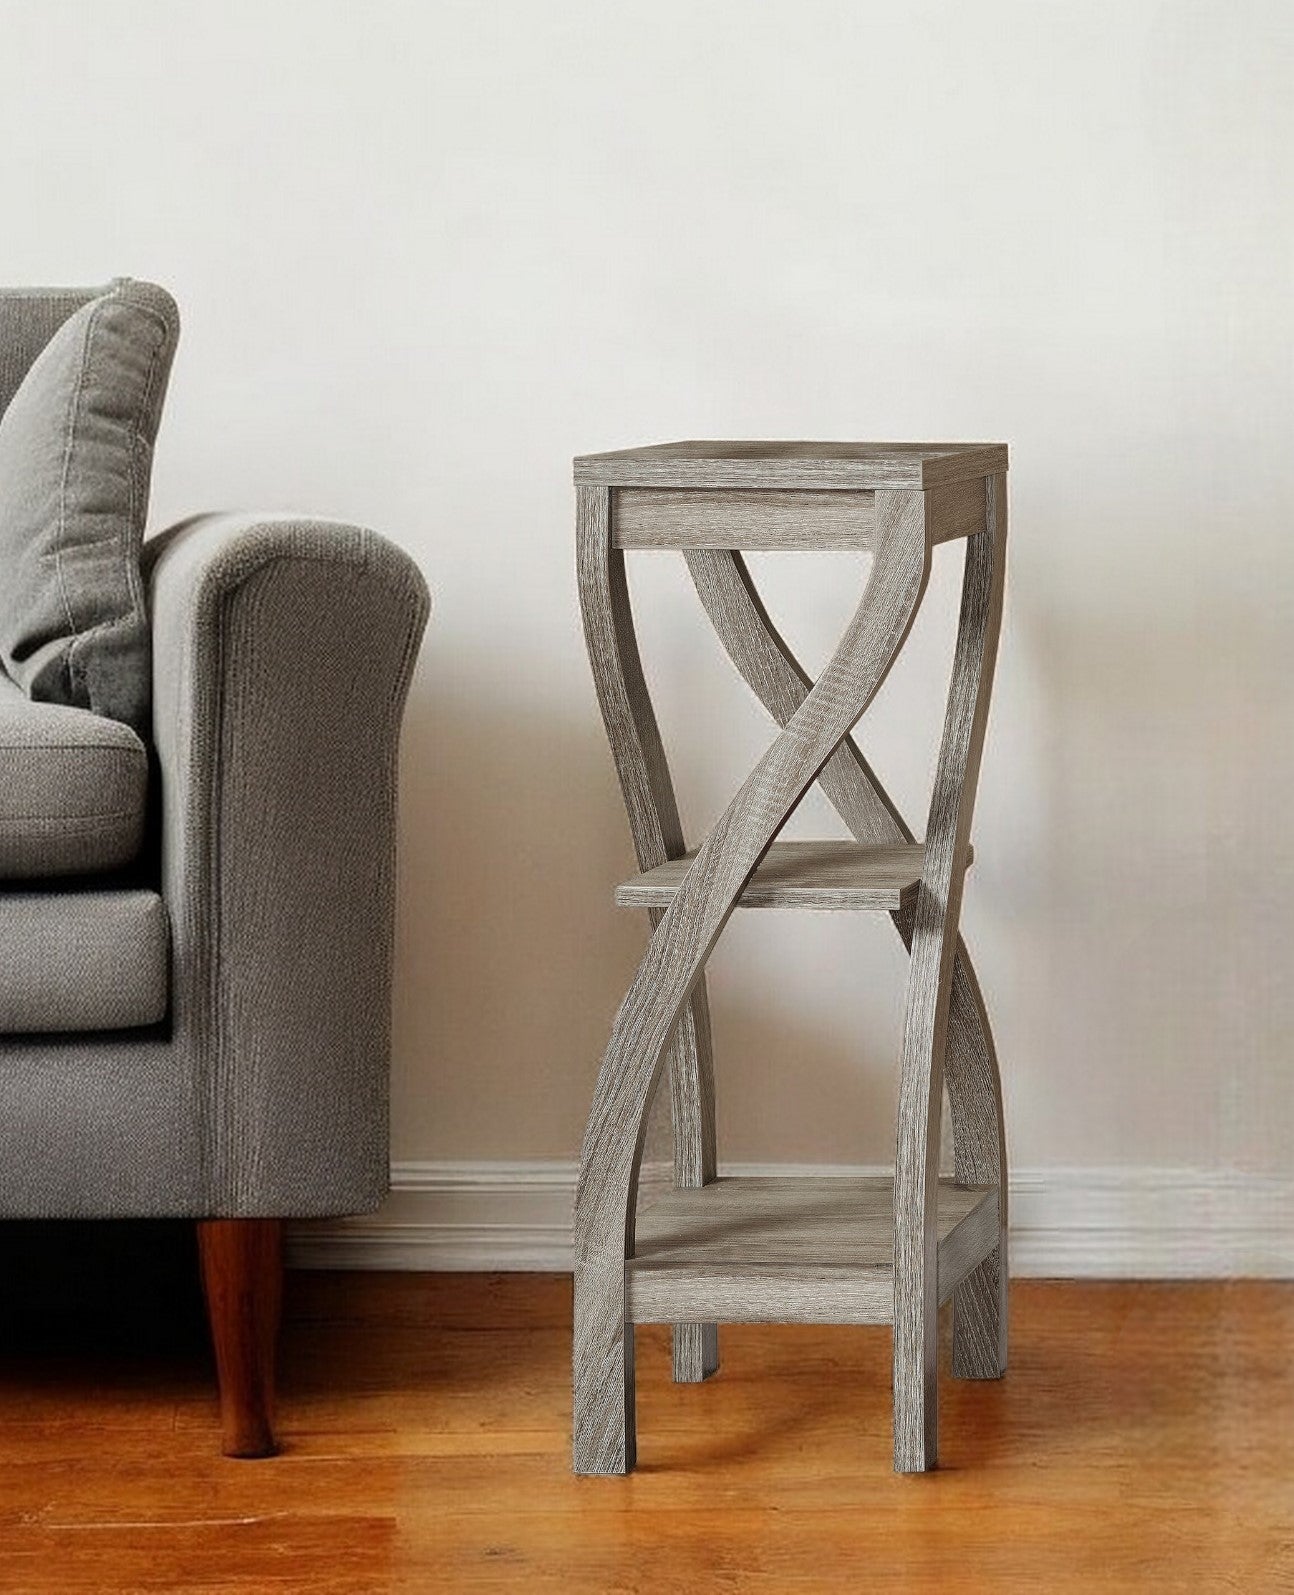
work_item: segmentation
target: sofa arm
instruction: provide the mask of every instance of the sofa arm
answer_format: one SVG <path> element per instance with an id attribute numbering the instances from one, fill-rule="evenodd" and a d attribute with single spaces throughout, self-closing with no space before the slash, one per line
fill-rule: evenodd
<path id="1" fill-rule="evenodd" d="M 198 1087 L 210 1212 L 219 1216 L 316 1216 L 370 1210 L 388 1185 L 388 1092 L 397 756 L 403 705 L 430 606 L 425 582 L 409 558 L 373 533 L 352 526 L 285 518 L 211 514 L 186 522 L 144 547 L 153 625 L 154 737 L 160 769 L 163 891 L 173 926 L 173 1039 Z"/>

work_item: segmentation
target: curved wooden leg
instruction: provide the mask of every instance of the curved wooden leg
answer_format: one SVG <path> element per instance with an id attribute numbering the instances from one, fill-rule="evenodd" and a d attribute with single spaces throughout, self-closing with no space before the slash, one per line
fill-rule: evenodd
<path id="1" fill-rule="evenodd" d="M 894 1466 L 900 1472 L 926 1471 L 938 1463 L 937 1319 L 939 1302 L 937 1224 L 939 1133 L 953 974 L 959 948 L 958 927 L 966 856 L 1000 625 L 1006 528 L 1003 478 L 986 480 L 986 530 L 969 538 L 959 626 L 946 719 L 926 836 L 924 870 L 914 918 L 900 1085 L 894 1196 Z"/>
<path id="2" fill-rule="evenodd" d="M 1008 1356 L 1009 1285 L 1008 1230 L 1008 1170 L 1000 1077 L 986 1008 L 964 944 L 959 941 L 952 977 L 946 1078 L 953 1124 L 956 1177 L 961 1184 L 990 1184 L 998 1186 L 1001 1240 L 995 1250 L 954 1290 L 952 1375 L 966 1379 L 996 1379 L 1006 1372 Z"/>
<path id="3" fill-rule="evenodd" d="M 612 545 L 608 491 L 581 488 L 577 496 L 577 572 L 586 641 L 599 703 L 614 758 L 640 869 L 646 870 L 684 854 L 685 843 L 676 800 L 636 642 L 622 551 Z M 710 1182 L 716 1175 L 713 1064 L 708 1007 L 703 976 L 678 1026 L 669 1062 L 670 1101 L 675 1185 L 692 1189 Z M 674 1379 L 696 1383 L 718 1370 L 718 1332 L 714 1324 L 679 1324 L 673 1331 Z M 653 932 L 662 915 L 659 910 L 649 915 Z"/>
<path id="4" fill-rule="evenodd" d="M 913 943 L 901 1076 L 894 1192 L 895 1229 L 893 1351 L 894 1467 L 897 1472 L 924 1472 L 936 1466 L 938 1453 L 938 1256 L 936 1223 L 938 1191 L 939 1121 L 942 1103 L 941 1067 L 952 959 L 946 955 L 943 906 L 933 907 L 925 917 L 919 913 Z"/>
<path id="5" fill-rule="evenodd" d="M 929 556 L 922 494 L 877 494 L 877 541 L 872 573 L 858 610 L 816 686 L 752 772 L 700 848 L 676 896 L 660 921 L 615 1021 L 599 1074 L 583 1146 L 575 1215 L 575 1467 L 579 1472 L 622 1472 L 633 1463 L 634 1443 L 632 1331 L 625 1318 L 625 1260 L 632 1255 L 636 1187 L 647 1108 L 668 1046 L 715 942 L 749 878 L 796 804 L 874 696 L 908 633 L 928 577 Z M 602 512 L 581 496 L 581 516 Z"/>
<path id="6" fill-rule="evenodd" d="M 273 1431 L 275 1357 L 280 1315 L 282 1278 L 281 1223 L 277 1220 L 200 1220 L 197 1225 L 200 1262 L 220 1389 L 224 1455 L 241 1459 L 271 1456 L 278 1450 Z"/>
<path id="7" fill-rule="evenodd" d="M 577 1257 L 574 1274 L 573 1386 L 574 1390 L 573 1468 L 578 1475 L 611 1475 L 629 1473 L 636 1464 L 634 1325 L 626 1320 L 624 1294 L 625 1256 L 614 1258 Z"/>
<path id="8" fill-rule="evenodd" d="M 959 1184 L 998 1186 L 1000 1242 L 996 1248 L 953 1292 L 952 1372 L 955 1378 L 994 1379 L 1004 1376 L 1008 1361 L 1009 1289 L 1008 1232 L 1008 1169 L 1000 1076 L 986 1008 L 964 941 L 958 938 L 949 997 L 945 1069 L 954 1140 L 955 1176 Z M 909 914 L 894 916 L 901 938 L 911 952 L 914 918 Z"/>
<path id="9" fill-rule="evenodd" d="M 956 1290 L 953 1301 L 953 1373 L 960 1378 L 996 1378 L 1006 1371 L 1008 1338 L 1007 1165 L 1000 1073 L 988 1018 L 968 952 L 959 939 L 950 995 L 946 1067 L 957 1177 L 961 1183 L 998 1185 L 1002 1243 Z M 686 558 L 698 595 L 735 667 L 778 724 L 784 726 L 807 695 L 813 683 L 773 623 L 740 555 L 724 550 L 688 550 Z M 819 784 L 858 842 L 877 844 L 912 842 L 913 834 L 851 737 L 845 739 L 821 772 Z M 901 911 L 892 917 L 905 946 L 912 951 L 913 914 Z"/>

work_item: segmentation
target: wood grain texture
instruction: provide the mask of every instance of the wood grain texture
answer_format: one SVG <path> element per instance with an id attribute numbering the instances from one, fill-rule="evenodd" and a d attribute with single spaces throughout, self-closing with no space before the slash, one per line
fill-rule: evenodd
<path id="1" fill-rule="evenodd" d="M 955 1177 L 964 1184 L 994 1184 L 999 1192 L 1000 1239 L 998 1245 L 956 1290 L 953 1305 L 952 1369 L 956 1378 L 997 1379 L 1005 1374 L 1008 1362 L 1009 1322 L 1009 1187 L 1004 1110 L 1000 1072 L 984 999 L 963 940 L 958 936 L 948 1011 L 944 1077 L 953 1129 Z M 911 919 L 899 925 L 906 946 L 911 944 Z"/>
<path id="2" fill-rule="evenodd" d="M 736 668 L 779 726 L 786 727 L 814 685 L 775 627 L 743 559 L 736 552 L 688 551 L 684 556 L 703 607 Z M 845 738 L 820 772 L 818 783 L 859 843 L 871 845 L 912 844 L 914 837 L 859 750 L 852 735 Z"/>
<path id="3" fill-rule="evenodd" d="M 879 513 L 872 573 L 859 607 L 821 677 L 743 785 L 706 839 L 670 907 L 665 911 L 618 1015 L 601 1065 L 582 1150 L 575 1218 L 574 1462 L 578 1473 L 618 1473 L 632 1466 L 635 1453 L 632 1329 L 625 1321 L 624 1260 L 633 1254 L 636 1184 L 645 1118 L 666 1046 L 718 936 L 749 878 L 793 808 L 872 699 L 904 641 L 927 581 L 929 554 L 920 495 L 907 495 L 901 513 Z"/>
<path id="4" fill-rule="evenodd" d="M 926 496 L 927 531 L 930 542 L 935 544 L 976 534 L 985 530 L 985 497 L 982 478 L 968 478 L 927 490 Z"/>
<path id="5" fill-rule="evenodd" d="M 811 840 L 772 843 L 739 896 L 738 908 L 775 907 L 836 911 L 896 911 L 905 906 L 914 907 L 922 872 L 923 848 L 917 843 L 883 845 Z M 615 903 L 623 907 L 667 907 L 679 890 L 695 855 L 689 854 L 621 883 L 615 890 Z"/>
<path id="6" fill-rule="evenodd" d="M 197 1222 L 199 1256 L 220 1392 L 224 1453 L 227 1457 L 249 1459 L 273 1456 L 277 1449 L 274 1433 L 275 1372 L 282 1289 L 282 1226 L 279 1220 L 223 1219 Z"/>
<path id="7" fill-rule="evenodd" d="M 865 551 L 871 548 L 875 501 L 870 493 L 851 491 L 717 491 L 701 489 L 619 489 L 613 499 L 613 539 L 616 546 L 628 549 L 733 549 L 783 551 L 806 550 Z"/>
<path id="8" fill-rule="evenodd" d="M 622 792 L 639 867 L 645 871 L 681 856 L 686 847 L 676 800 L 638 650 L 622 554 L 611 545 L 609 493 L 581 488 L 577 493 L 577 574 L 586 642 L 597 695 Z M 711 1030 L 704 976 L 697 981 L 671 1042 L 668 1069 L 676 1185 L 689 1188 L 706 1184 L 716 1173 L 715 1108 Z M 701 1381 L 718 1369 L 718 1335 L 713 1325 L 680 1324 L 674 1334 L 676 1378 L 689 1382 Z M 649 923 L 654 933 L 661 914 L 652 913 Z"/>
<path id="9" fill-rule="evenodd" d="M 924 871 L 914 918 L 900 1079 L 895 1178 L 894 1439 L 896 1472 L 924 1471 L 936 1465 L 938 1453 L 938 1249 L 936 1200 L 940 1119 L 949 1005 L 967 847 L 992 684 L 1003 597 L 1006 530 L 1005 477 L 986 479 L 985 531 L 968 540 L 962 604 L 945 725 L 926 830 Z"/>
<path id="10" fill-rule="evenodd" d="M 251 1466 L 219 1456 L 219 1417 L 200 1314 L 179 1312 L 192 1259 L 162 1271 L 152 1246 L 141 1265 L 139 1336 L 122 1337 L 124 1302 L 83 1298 L 81 1272 L 71 1266 L 61 1337 L 19 1329 L 30 1284 L 5 1253 L 7 1342 L 0 1364 L 0 1582 L 15 1595 L 431 1595 L 691 1595 L 843 1595 L 861 1588 L 907 1595 L 1284 1595 L 1294 1581 L 1294 1283 L 1244 1281 L 1159 1284 L 1017 1281 L 1011 1291 L 1019 1347 L 1007 1383 L 943 1381 L 945 1468 L 919 1480 L 894 1477 L 885 1441 L 890 1411 L 890 1331 L 886 1328 L 735 1325 L 725 1331 L 725 1372 L 700 1390 L 672 1383 L 667 1330 L 639 1329 L 643 1470 L 629 1485 L 572 1478 L 569 1467 L 570 1276 L 289 1272 L 286 1286 L 278 1458 Z M 165 1325 L 166 1345 L 139 1343 Z"/>
<path id="11" fill-rule="evenodd" d="M 893 1315 L 893 1183 L 882 1179 L 803 1178 L 719 1179 L 703 1190 L 673 1193 L 640 1217 L 635 1258 L 627 1266 L 628 1313 L 638 1323 L 670 1321 L 688 1312 L 726 1322 L 839 1323 L 890 1323 Z M 997 1190 L 969 1189 L 941 1180 L 938 1190 L 939 1289 L 945 1299 L 997 1241 Z"/>
<path id="12" fill-rule="evenodd" d="M 954 1300 L 953 1367 L 958 1377 L 997 1378 L 1006 1371 L 1008 1343 L 1007 1164 L 1000 1075 L 985 1004 L 965 944 L 959 939 L 952 980 L 945 1073 L 953 1129 L 956 1177 L 963 1183 L 999 1186 L 1003 1237 L 997 1250 L 961 1285 Z M 787 725 L 813 684 L 771 620 L 740 554 L 690 551 L 685 556 L 701 602 L 736 668 L 779 725 Z M 858 842 L 880 845 L 911 844 L 913 833 L 851 736 L 845 739 L 818 777 L 821 788 Z M 906 948 L 911 946 L 913 915 L 906 907 L 892 917 Z M 983 483 L 977 484 L 983 517 Z"/>
<path id="13" fill-rule="evenodd" d="M 832 441 L 734 441 L 689 440 L 577 457 L 573 464 L 576 485 L 719 489 L 785 489 L 921 490 L 1007 471 L 1007 446 L 990 443 L 911 443 Z"/>

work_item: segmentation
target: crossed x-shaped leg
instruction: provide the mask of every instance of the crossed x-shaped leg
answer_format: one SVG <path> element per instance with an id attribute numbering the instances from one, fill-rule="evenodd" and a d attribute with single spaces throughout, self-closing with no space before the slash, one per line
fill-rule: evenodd
<path id="1" fill-rule="evenodd" d="M 912 835 L 850 737 L 904 643 L 927 583 L 932 553 L 924 493 L 895 491 L 875 494 L 874 562 L 861 602 L 822 676 L 811 682 L 769 620 L 740 555 L 725 549 L 690 549 L 686 557 L 700 597 L 734 663 L 782 729 L 702 844 L 668 908 L 652 910 L 653 937 L 617 1016 L 601 1066 L 583 1146 L 575 1219 L 574 1461 L 578 1473 L 623 1473 L 635 1463 L 633 1329 L 625 1313 L 625 1260 L 633 1256 L 638 1173 L 648 1110 L 668 1054 L 678 1186 L 703 1186 L 715 1176 L 712 1062 L 704 974 L 706 961 L 752 874 L 809 786 L 817 780 L 860 844 L 912 843 Z M 1006 1168 L 1000 1083 L 985 1007 L 957 928 L 972 809 L 1000 622 L 1006 526 L 1004 478 L 987 477 L 983 528 L 968 538 L 962 610 L 917 902 L 894 911 L 895 925 L 912 955 L 902 1054 L 894 1194 L 894 1344 L 895 1468 L 927 1470 L 937 1459 L 938 1157 L 943 1086 L 948 1085 L 958 1183 L 997 1187 L 1000 1234 L 997 1244 L 954 1291 L 954 1373 L 964 1377 L 996 1377 L 1004 1371 L 1007 1333 Z M 610 492 L 581 486 L 578 507 L 579 576 L 587 642 L 641 868 L 647 871 L 685 852 L 678 812 L 634 637 L 622 553 L 612 544 Z M 712 1323 L 675 1326 L 675 1378 L 702 1379 L 717 1368 L 717 1336 Z"/>

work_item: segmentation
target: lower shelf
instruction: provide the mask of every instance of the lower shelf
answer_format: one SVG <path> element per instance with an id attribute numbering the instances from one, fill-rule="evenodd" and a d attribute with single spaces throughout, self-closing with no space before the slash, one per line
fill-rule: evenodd
<path id="1" fill-rule="evenodd" d="M 766 1179 L 720 1179 L 701 1189 L 673 1191 L 638 1216 L 636 1254 L 626 1265 L 626 1309 L 630 1322 L 890 1323 L 893 1316 L 893 1183 L 890 1179 L 770 1178 Z M 940 1180 L 937 1217 L 940 1302 L 994 1249 L 999 1235 L 997 1187 L 962 1187 Z"/>

